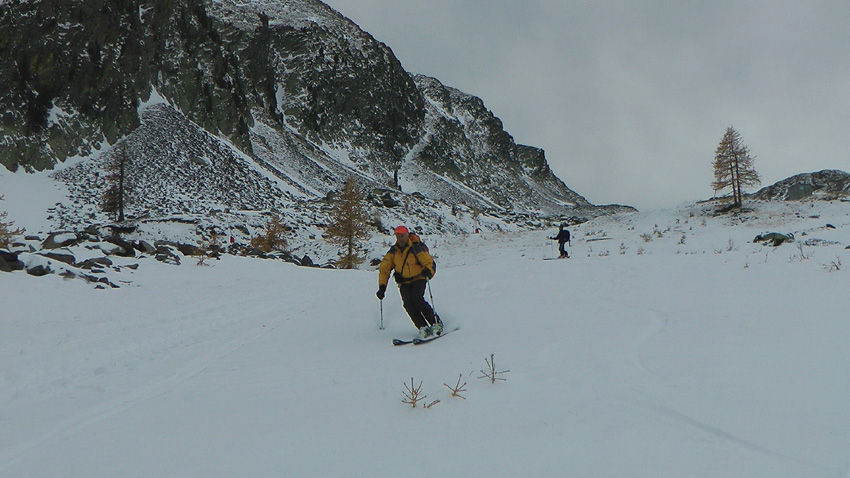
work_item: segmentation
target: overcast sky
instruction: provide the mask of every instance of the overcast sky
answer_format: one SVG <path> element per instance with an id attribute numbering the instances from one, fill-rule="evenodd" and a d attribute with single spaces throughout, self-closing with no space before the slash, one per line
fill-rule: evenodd
<path id="1" fill-rule="evenodd" d="M 798 173 L 834 168 L 850 172 L 850 1 L 768 0 L 763 1 L 699 0 L 635 1 L 589 0 L 323 0 L 392 49 L 406 70 L 435 77 L 445 84 L 481 98 L 518 143 L 542 147 L 553 170 L 570 187 L 595 204 L 620 203 L 648 210 L 711 197 L 712 163 L 714 152 L 728 126 L 734 126 L 750 150 L 765 186 Z"/>

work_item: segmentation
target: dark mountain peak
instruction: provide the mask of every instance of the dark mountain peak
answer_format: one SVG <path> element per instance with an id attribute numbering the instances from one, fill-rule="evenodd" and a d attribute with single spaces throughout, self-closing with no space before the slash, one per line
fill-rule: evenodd
<path id="1" fill-rule="evenodd" d="M 392 198 L 375 204 L 402 204 L 387 216 L 437 219 L 446 205 L 501 215 L 599 215 L 609 210 L 592 206 L 551 172 L 542 149 L 517 144 L 482 100 L 426 76 L 408 74 L 389 48 L 319 0 L 259 0 L 246 2 L 232 0 L 160 2 L 138 0 L 118 3 L 68 0 L 45 2 L 8 2 L 0 12 L 0 81 L 8 87 L 0 91 L 2 105 L 0 162 L 7 168 L 49 169 L 73 156 L 81 161 L 56 175 L 70 184 L 80 210 L 89 210 L 89 221 L 98 217 L 98 181 L 115 149 L 131 150 L 139 197 L 133 217 L 150 217 L 218 210 L 251 211 L 278 209 L 321 223 L 324 198 L 351 177 L 371 193 Z"/>

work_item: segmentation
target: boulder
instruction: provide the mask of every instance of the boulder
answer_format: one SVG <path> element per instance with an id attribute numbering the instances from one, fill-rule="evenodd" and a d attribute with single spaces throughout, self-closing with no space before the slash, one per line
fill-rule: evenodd
<path id="1" fill-rule="evenodd" d="M 103 239 L 108 243 L 120 247 L 120 250 L 115 249 L 113 248 L 111 253 L 108 254 L 112 255 L 116 255 L 124 257 L 135 257 L 135 249 L 134 244 L 121 238 L 118 236 L 113 235 Z"/>
<path id="2" fill-rule="evenodd" d="M 78 244 L 78 238 L 76 234 L 72 232 L 57 232 L 49 235 L 42 244 L 42 249 L 54 249 L 72 246 Z"/>
<path id="3" fill-rule="evenodd" d="M 66 270 L 59 274 L 63 279 L 71 279 L 76 278 L 77 274 L 72 271 L 68 270 Z"/>
<path id="4" fill-rule="evenodd" d="M 0 250 L 0 271 L 5 272 L 10 272 L 14 271 L 23 270 L 25 267 L 24 263 L 18 260 L 18 255 L 10 252 Z"/>
<path id="5" fill-rule="evenodd" d="M 27 273 L 33 276 L 39 277 L 47 275 L 53 272 L 49 267 L 45 265 L 40 264 L 31 267 L 27 269 Z"/>
<path id="6" fill-rule="evenodd" d="M 181 264 L 180 257 L 172 251 L 172 249 L 168 246 L 162 245 L 157 241 L 157 248 L 155 256 L 155 259 L 166 264 L 179 265 Z"/>
<path id="7" fill-rule="evenodd" d="M 194 245 L 188 244 L 179 243 L 175 245 L 179 251 L 185 256 L 205 255 L 205 252 L 200 248 Z"/>
<path id="8" fill-rule="evenodd" d="M 754 238 L 753 242 L 760 242 L 764 245 L 771 245 L 775 247 L 780 245 L 785 242 L 794 242 L 794 235 L 790 233 L 789 234 L 785 234 L 774 232 L 770 232 L 762 235 L 758 235 Z"/>
<path id="9" fill-rule="evenodd" d="M 167 247 L 176 249 L 181 253 L 186 256 L 198 255 L 202 255 L 205 253 L 202 249 L 195 245 L 179 243 L 167 241 L 156 241 L 155 245 L 157 249 L 157 253 L 162 253 L 164 247 Z"/>
<path id="10" fill-rule="evenodd" d="M 151 255 L 155 254 L 157 251 L 156 247 L 147 242 L 143 240 L 140 240 L 135 243 L 135 248 L 141 252 Z"/>
<path id="11" fill-rule="evenodd" d="M 383 205 L 383 206 L 392 208 L 400 205 L 400 203 L 392 197 L 390 193 L 386 193 L 381 197 L 381 201 Z"/>
<path id="12" fill-rule="evenodd" d="M 105 268 L 111 266 L 112 262 L 109 258 L 105 257 L 101 257 L 99 258 L 94 258 L 88 259 L 76 265 L 76 267 L 89 270 L 94 267 L 99 268 Z"/>
<path id="13" fill-rule="evenodd" d="M 43 252 L 39 254 L 39 255 L 70 265 L 75 264 L 76 260 L 74 256 L 70 254 L 65 254 L 53 252 Z"/>
<path id="14" fill-rule="evenodd" d="M 123 256 L 126 254 L 126 250 L 122 246 L 107 242 L 102 242 L 98 246 L 104 254 L 116 256 Z"/>

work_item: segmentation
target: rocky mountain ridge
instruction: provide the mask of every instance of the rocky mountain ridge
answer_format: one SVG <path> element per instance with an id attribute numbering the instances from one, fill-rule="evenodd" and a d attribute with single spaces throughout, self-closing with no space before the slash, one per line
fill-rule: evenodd
<path id="1" fill-rule="evenodd" d="M 406 73 L 388 47 L 318 0 L 236 2 L 232 0 L 165 2 L 132 0 L 119 2 L 55 0 L 39 2 L 9 2 L 0 13 L 1 80 L 12 87 L 0 93 L 3 106 L 0 163 L 10 169 L 42 170 L 57 167 L 56 177 L 66 182 L 73 199 L 56 213 L 63 227 L 109 222 L 98 207 L 104 190 L 105 167 L 120 149 L 130 156 L 131 184 L 129 214 L 138 219 L 159 220 L 181 214 L 204 215 L 226 211 L 248 217 L 275 209 L 296 215 L 295 222 L 321 224 L 326 218 L 327 198 L 352 176 L 368 194 L 383 197 L 376 206 L 400 205 L 382 215 L 450 232 L 470 229 L 450 217 L 460 212 L 494 217 L 493 227 L 527 217 L 595 216 L 631 208 L 594 206 L 566 186 L 549 168 L 542 149 L 517 144 L 480 99 L 443 85 L 436 79 Z M 34 31 L 41 41 L 30 41 Z"/>
<path id="2" fill-rule="evenodd" d="M 825 200 L 850 199 L 850 173 L 837 170 L 823 170 L 816 172 L 799 174 L 785 179 L 763 188 L 756 192 L 751 197 L 758 200 L 790 200 L 813 199 Z"/>

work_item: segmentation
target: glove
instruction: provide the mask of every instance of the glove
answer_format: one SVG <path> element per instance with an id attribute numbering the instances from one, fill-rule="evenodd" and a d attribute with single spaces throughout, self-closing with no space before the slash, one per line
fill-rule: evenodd
<path id="1" fill-rule="evenodd" d="M 422 274 L 425 278 L 429 280 L 433 277 L 433 274 L 429 269 L 425 268 L 427 269 L 423 269 Z"/>
<path id="2" fill-rule="evenodd" d="M 387 287 L 386 285 L 380 285 L 376 295 L 379 300 L 383 300 L 385 296 L 385 294 Z"/>

